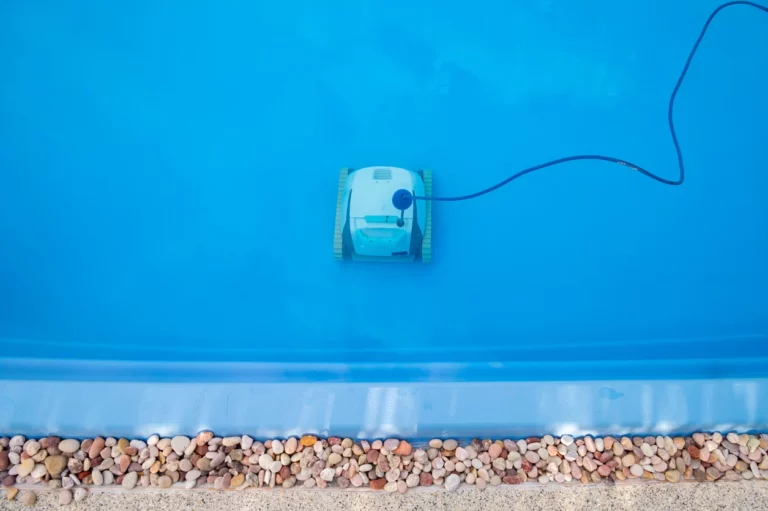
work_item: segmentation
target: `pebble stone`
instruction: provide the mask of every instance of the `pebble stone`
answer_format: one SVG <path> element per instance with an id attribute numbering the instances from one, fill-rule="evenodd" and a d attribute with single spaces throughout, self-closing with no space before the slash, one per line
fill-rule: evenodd
<path id="1" fill-rule="evenodd" d="M 129 472 L 124 475 L 121 485 L 124 488 L 129 490 L 134 488 L 138 481 L 138 472 Z"/>
<path id="2" fill-rule="evenodd" d="M 442 446 L 443 449 L 449 451 L 454 451 L 458 447 L 458 443 L 457 441 L 452 439 L 447 439 L 449 440 L 444 440 Z"/>
<path id="3" fill-rule="evenodd" d="M 80 502 L 84 500 L 88 495 L 88 490 L 87 490 L 81 486 L 75 490 L 75 502 Z"/>
<path id="4" fill-rule="evenodd" d="M 185 436 L 174 436 L 171 441 L 171 446 L 173 450 L 176 454 L 180 456 L 184 454 L 185 449 L 189 446 L 190 442 L 191 442 L 189 438 Z"/>
<path id="5" fill-rule="evenodd" d="M 75 453 L 80 447 L 80 442 L 75 439 L 66 439 L 59 442 L 58 446 L 58 450 L 63 453 L 70 454 Z"/>
<path id="6" fill-rule="evenodd" d="M 445 480 L 445 489 L 448 491 L 455 491 L 459 486 L 461 481 L 459 476 L 456 474 L 450 474 Z"/>
<path id="7" fill-rule="evenodd" d="M 31 491 L 27 491 L 23 494 L 22 499 L 22 504 L 28 507 L 34 506 L 37 501 L 37 498 L 35 493 Z"/>
<path id="8" fill-rule="evenodd" d="M 68 505 L 72 502 L 73 498 L 72 492 L 67 489 L 63 489 L 59 491 L 58 500 L 60 506 Z"/>

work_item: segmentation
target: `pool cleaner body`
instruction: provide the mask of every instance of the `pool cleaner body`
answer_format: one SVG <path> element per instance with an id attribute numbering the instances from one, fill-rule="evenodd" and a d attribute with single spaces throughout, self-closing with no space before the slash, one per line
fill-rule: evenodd
<path id="1" fill-rule="evenodd" d="M 432 207 L 430 201 L 422 199 L 410 202 L 408 208 L 398 209 L 391 198 L 399 190 L 407 190 L 410 196 L 432 196 L 432 175 L 430 170 L 413 171 L 391 166 L 373 166 L 356 170 L 342 169 L 339 176 L 334 244 L 334 255 L 337 260 L 392 262 L 417 262 L 430 263 L 432 255 L 431 234 L 432 229 L 431 220 Z"/>

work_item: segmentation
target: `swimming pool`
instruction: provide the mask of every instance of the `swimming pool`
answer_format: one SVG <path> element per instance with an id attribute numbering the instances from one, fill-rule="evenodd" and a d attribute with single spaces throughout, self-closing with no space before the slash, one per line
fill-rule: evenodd
<path id="1" fill-rule="evenodd" d="M 478 200 L 434 206 L 433 265 L 339 265 L 331 255 L 338 168 L 383 165 L 433 169 L 436 194 L 462 194 L 484 188 L 529 165 L 575 153 L 615 154 L 672 178 L 678 172 L 666 122 L 667 100 L 694 39 L 717 2 L 581 3 L 549 1 L 503 2 L 338 2 L 332 8 L 307 1 L 264 3 L 217 2 L 206 6 L 142 1 L 120 8 L 84 0 L 71 4 L 18 2 L 2 6 L 0 41 L 4 79 L 0 81 L 0 375 L 0 430 L 81 434 L 109 429 L 123 435 L 208 428 L 280 434 L 298 430 L 418 436 L 573 428 L 587 430 L 682 430 L 726 424 L 759 429 L 767 426 L 768 216 L 765 153 L 768 72 L 766 16 L 737 6 L 715 20 L 677 100 L 675 119 L 688 170 L 685 186 L 668 188 L 618 166 L 583 162 L 537 172 Z"/>

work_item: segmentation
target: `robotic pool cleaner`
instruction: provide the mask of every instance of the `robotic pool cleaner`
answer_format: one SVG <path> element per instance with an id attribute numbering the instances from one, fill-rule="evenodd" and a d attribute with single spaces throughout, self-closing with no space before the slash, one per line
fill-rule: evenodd
<path id="1" fill-rule="evenodd" d="M 471 194 L 451 197 L 436 197 L 432 195 L 432 173 L 426 170 L 416 172 L 396 167 L 368 167 L 353 171 L 343 168 L 339 178 L 334 243 L 334 256 L 338 260 L 401 262 L 432 262 L 432 201 L 451 202 L 473 199 L 491 192 L 526 174 L 563 163 L 580 160 L 603 161 L 620 165 L 666 185 L 678 186 L 683 184 L 685 177 L 683 157 L 674 126 L 673 113 L 675 100 L 697 50 L 711 23 L 720 11 L 732 6 L 743 5 L 768 13 L 768 8 L 750 1 L 732 1 L 720 5 L 709 15 L 685 62 L 668 102 L 668 123 L 677 158 L 679 173 L 677 179 L 669 179 L 656 175 L 640 166 L 618 158 L 595 154 L 572 155 L 524 169 L 488 188 Z"/>
<path id="2" fill-rule="evenodd" d="M 415 262 L 430 263 L 432 255 L 431 235 L 432 231 L 431 212 L 431 201 L 421 199 L 414 201 L 406 197 L 432 197 L 432 174 L 430 170 L 412 171 L 395 167 L 381 166 L 364 168 L 357 170 L 342 169 L 339 176 L 334 243 L 334 253 L 337 260 L 347 259 L 360 261 Z M 409 191 L 403 197 L 408 203 L 404 208 L 402 203 L 394 204 L 392 198 L 400 189 Z"/>

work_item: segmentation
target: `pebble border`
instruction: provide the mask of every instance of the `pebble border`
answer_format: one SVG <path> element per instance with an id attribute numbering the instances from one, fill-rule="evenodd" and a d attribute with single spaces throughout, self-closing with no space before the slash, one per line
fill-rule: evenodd
<path id="1" fill-rule="evenodd" d="M 349 438 L 306 436 L 260 442 L 248 436 L 217 437 L 205 430 L 192 438 L 181 436 L 162 438 L 155 434 L 145 441 L 98 437 L 81 441 L 50 436 L 42 439 L 28 439 L 20 435 L 0 438 L 0 477 L 9 501 L 17 496 L 16 484 L 40 484 L 58 490 L 61 505 L 87 498 L 87 486 L 118 485 L 126 490 L 141 487 L 179 488 L 211 487 L 217 490 L 269 487 L 342 488 L 367 486 L 375 490 L 404 493 L 414 487 L 442 486 L 449 492 L 464 484 L 483 488 L 505 484 L 582 482 L 611 484 L 634 479 L 669 482 L 768 479 L 768 435 L 697 433 L 687 437 L 652 436 L 640 437 L 556 437 L 549 435 L 515 440 L 473 440 L 461 443 L 453 439 L 434 439 L 416 449 L 406 440 L 392 439 L 356 442 Z M 23 495 L 24 504 L 33 505 L 37 498 L 30 490 Z"/>

